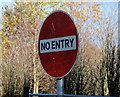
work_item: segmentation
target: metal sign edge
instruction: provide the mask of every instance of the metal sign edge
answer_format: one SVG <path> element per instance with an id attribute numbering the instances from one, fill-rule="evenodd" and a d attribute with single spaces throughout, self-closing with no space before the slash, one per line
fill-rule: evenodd
<path id="1" fill-rule="evenodd" d="M 78 32 L 77 27 L 72 17 L 66 12 L 62 10 L 57 10 L 52 12 L 44 19 L 44 20 L 41 26 L 40 30 L 41 32 L 41 29 L 46 19 L 52 14 L 56 12 L 62 12 L 66 14 L 70 17 L 74 24 L 76 28 L 78 39 L 78 47 L 76 59 L 72 67 L 69 71 L 69 72 L 64 75 L 65 76 L 58 77 L 54 77 L 48 74 L 44 69 L 40 59 L 39 53 L 40 53 L 38 48 L 38 44 L 40 33 L 39 31 L 39 33 L 37 43 L 38 54 L 40 62 L 41 65 L 45 73 L 50 77 L 55 79 L 59 79 L 63 78 L 69 74 L 74 67 L 76 63 L 78 58 L 79 48 L 79 36 Z M 76 45 L 76 47 L 77 47 L 77 46 Z"/>

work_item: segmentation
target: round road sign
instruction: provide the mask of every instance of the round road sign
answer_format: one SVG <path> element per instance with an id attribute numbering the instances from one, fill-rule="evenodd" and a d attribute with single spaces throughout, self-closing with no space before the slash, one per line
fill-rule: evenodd
<path id="1" fill-rule="evenodd" d="M 57 78 L 61 78 L 68 74 L 74 65 L 76 61 L 78 53 L 78 35 L 76 27 L 71 17 L 66 12 L 62 11 L 54 11 L 47 17 L 43 23 L 41 28 L 40 31 L 38 42 L 38 51 L 41 64 L 43 68 L 49 76 L 50 76 L 57 79 Z"/>

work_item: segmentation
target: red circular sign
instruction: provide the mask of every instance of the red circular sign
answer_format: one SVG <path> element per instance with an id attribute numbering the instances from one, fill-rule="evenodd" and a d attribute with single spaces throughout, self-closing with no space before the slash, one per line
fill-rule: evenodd
<path id="1" fill-rule="evenodd" d="M 41 64 L 43 68 L 47 73 L 49 75 L 54 78 L 59 78 L 63 77 L 70 72 L 71 69 L 74 65 L 75 64 L 78 52 L 78 35 L 76 27 L 73 21 L 70 16 L 66 12 L 62 11 L 55 11 L 48 16 L 43 23 L 43 24 L 40 31 L 38 42 L 38 51 L 40 59 Z"/>

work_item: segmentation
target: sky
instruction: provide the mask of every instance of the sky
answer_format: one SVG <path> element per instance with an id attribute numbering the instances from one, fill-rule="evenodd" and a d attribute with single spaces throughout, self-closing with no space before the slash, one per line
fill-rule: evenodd
<path id="1" fill-rule="evenodd" d="M 107 17 L 108 15 L 111 15 L 114 14 L 115 11 L 115 8 L 118 11 L 118 1 L 120 1 L 120 0 L 82 0 L 82 1 L 89 1 L 90 2 L 90 1 L 95 1 L 96 2 L 96 1 L 99 2 L 101 4 L 100 6 L 101 6 L 102 9 L 105 13 Z M 3 6 L 7 5 L 12 8 L 12 4 L 14 2 L 14 0 L 9 0 L 9 3 L 8 0 L 0 0 L 0 19 L 2 19 L 2 12 L 3 11 L 2 8 Z M 60 1 L 76 1 L 77 2 L 81 0 L 60 0 Z M 29 0 L 29 1 L 40 1 L 40 0 Z M 19 1 L 23 1 L 23 0 L 19 0 Z M 51 0 L 52 2 L 53 0 Z M 44 0 L 44 1 L 46 1 Z M 1 25 L 0 26 L 1 27 Z M 17 1 L 18 1 L 18 0 Z M 43 0 L 42 0 L 43 1 Z M 48 0 L 47 0 L 48 1 Z M 54 0 L 55 1 L 55 0 Z M 59 0 L 58 1 L 59 1 Z M 104 2 L 103 2 L 104 1 Z M 109 2 L 108 1 L 109 1 Z"/>
<path id="2" fill-rule="evenodd" d="M 101 6 L 103 8 L 103 11 L 105 12 L 106 15 L 108 15 L 108 14 L 112 14 L 114 10 L 114 9 L 117 9 L 119 7 L 117 6 L 117 2 L 120 1 L 120 0 L 83 0 L 83 1 L 89 1 L 90 2 L 90 1 L 95 1 L 96 2 L 97 1 L 97 2 L 100 2 Z M 3 6 L 8 5 L 9 7 L 12 7 L 12 4 L 14 2 L 14 0 L 9 0 L 9 3 L 8 0 L 0 0 L 0 20 L 2 18 L 2 12 L 3 11 L 2 8 Z M 62 0 L 62 1 L 76 1 L 76 2 L 80 0 Z M 30 0 L 30 1 L 40 1 L 40 0 Z M 19 0 L 19 1 L 23 1 L 23 0 Z M 53 0 L 51 0 L 52 2 Z M 49 0 L 46 0 L 49 1 Z M 18 1 L 18 0 L 17 1 Z M 45 0 L 44 0 L 45 1 Z M 54 0 L 55 1 L 55 0 Z M 58 0 L 59 1 L 59 0 Z M 60 0 L 61 1 L 61 0 Z M 109 2 L 108 2 L 109 1 Z"/>
<path id="3" fill-rule="evenodd" d="M 113 15 L 115 12 L 116 9 L 118 12 L 118 1 L 120 1 L 120 0 L 84 0 L 82 1 L 87 1 L 85 2 L 90 1 L 88 2 L 93 1 L 98 1 L 96 2 L 100 3 L 100 5 L 102 9 L 103 10 L 105 15 L 106 15 L 107 18 L 109 14 L 110 15 Z M 0 0 L 0 19 L 2 19 L 2 10 L 3 12 L 2 7 L 6 5 L 7 5 L 12 8 L 12 2 L 13 4 L 14 0 L 9 0 L 9 3 L 8 0 Z M 74 1 L 78 2 L 80 0 L 61 0 L 64 1 Z M 2 28 L 1 23 L 0 24 L 0 28 Z M 117 32 L 116 37 L 118 37 L 118 33 Z M 33 1 L 38 1 L 36 0 L 30 0 Z M 118 43 L 118 42 L 119 41 L 115 42 Z M 117 17 L 118 19 L 118 14 Z M 18 0 L 20 1 L 22 0 Z M 46 0 L 42 0 L 44 1 Z M 55 1 L 56 0 L 54 0 L 54 1 Z M 58 0 L 58 1 L 59 1 L 60 0 Z M 117 38 L 117 40 L 118 40 L 118 39 Z"/>
<path id="4" fill-rule="evenodd" d="M 116 6 L 118 1 L 120 1 L 120 0 L 82 0 L 85 1 L 90 1 L 88 2 L 93 1 L 95 1 L 96 3 L 96 1 L 101 3 L 103 5 L 100 5 L 104 8 L 102 9 L 105 9 L 106 13 L 109 13 L 113 11 L 111 10 L 115 10 L 113 9 L 118 7 Z M 9 0 L 9 3 L 8 0 L 0 0 L 0 19 L 2 16 L 2 7 L 6 5 L 9 5 L 7 6 L 12 7 L 12 4 L 10 4 L 14 2 L 14 0 Z M 79 1 L 77 0 L 61 0 L 64 1 Z M 30 0 L 33 1 L 38 1 L 36 0 Z M 50 0 L 52 1 L 54 0 Z M 22 0 L 20 0 L 20 1 L 21 1 Z M 45 1 L 46 0 L 44 0 L 44 1 Z M 47 0 L 47 1 L 48 1 L 49 0 Z M 58 1 L 59 1 L 60 0 L 58 0 Z M 109 1 L 109 2 L 108 3 L 108 1 Z"/>
<path id="5" fill-rule="evenodd" d="M 99 2 L 101 5 L 100 5 L 103 11 L 104 11 L 107 17 L 108 15 L 111 15 L 114 14 L 115 11 L 115 8 L 118 11 L 118 1 L 120 1 L 120 0 L 82 0 L 82 1 L 89 1 L 90 2 L 90 1 L 95 1 L 96 2 L 96 1 Z M 14 2 L 14 0 L 9 0 L 9 3 L 8 0 L 0 0 L 0 19 L 2 19 L 2 12 L 3 11 L 2 8 L 3 6 L 7 5 L 12 8 L 12 4 Z M 81 0 L 60 0 L 60 1 L 76 1 L 77 2 Z M 40 0 L 29 0 L 29 1 L 40 1 Z M 49 0 L 42 0 L 42 1 L 49 1 Z M 19 1 L 23 1 L 23 0 L 19 0 Z M 53 0 L 50 0 L 53 1 Z M 0 27 L 1 27 L 1 24 Z M 18 0 L 17 1 L 18 1 Z M 55 1 L 55 0 L 54 0 Z M 58 0 L 59 1 L 59 0 Z M 109 2 L 108 2 L 109 1 Z"/>
<path id="6" fill-rule="evenodd" d="M 120 1 L 120 0 L 83 0 L 83 1 L 87 1 L 87 2 L 94 1 L 96 2 L 97 1 L 97 2 L 100 2 L 101 6 L 105 12 L 105 13 L 107 16 L 108 14 L 112 14 L 114 10 L 114 9 L 117 9 L 119 7 L 117 6 L 117 2 Z M 3 11 L 2 8 L 3 6 L 8 5 L 9 7 L 12 7 L 12 4 L 14 2 L 14 0 L 9 0 L 9 3 L 8 0 L 0 0 L 0 20 L 2 18 L 2 12 Z M 75 1 L 78 2 L 79 0 L 60 0 L 60 1 Z M 29 0 L 29 1 L 40 1 L 40 0 Z M 42 0 L 42 1 L 49 1 L 49 0 Z M 19 0 L 19 1 L 23 1 L 23 0 Z M 52 2 L 53 0 L 51 0 Z M 110 1 L 108 2 L 108 1 Z M 18 0 L 17 1 L 18 1 Z M 54 0 L 55 1 L 55 0 Z M 59 1 L 59 0 L 58 0 Z M 1 25 L 0 26 L 1 26 Z"/>

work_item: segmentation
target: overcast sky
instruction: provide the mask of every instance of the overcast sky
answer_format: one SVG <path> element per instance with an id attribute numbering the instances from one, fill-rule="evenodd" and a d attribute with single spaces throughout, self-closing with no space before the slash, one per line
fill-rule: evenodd
<path id="1" fill-rule="evenodd" d="M 83 0 L 83 1 L 89 1 L 90 2 L 90 1 L 97 1 L 97 2 L 100 2 L 102 5 L 101 6 L 103 7 L 103 9 L 105 9 L 106 10 L 106 12 L 109 12 L 109 11 L 113 10 L 118 7 L 116 6 L 118 1 L 120 1 L 120 0 Z M 8 5 L 10 7 L 12 6 L 12 4 L 10 4 L 14 2 L 14 0 L 9 0 L 9 3 L 8 0 L 0 0 L 0 18 L 2 13 L 2 8 L 3 6 Z M 78 1 L 78 0 L 66 0 L 66 1 Z M 39 0 L 31 0 L 31 1 L 39 1 Z M 43 1 L 46 1 L 46 0 L 43 0 Z M 65 0 L 62 0 L 62 1 L 65 1 Z M 49 0 L 47 0 L 48 2 Z M 51 2 L 52 0 L 50 0 Z M 113 2 L 111 3 L 111 2 Z M 59 1 L 59 0 L 58 1 Z M 60 0 L 61 1 L 61 0 Z M 116 2 L 116 3 L 115 3 Z"/>
<path id="2" fill-rule="evenodd" d="M 120 0 L 83 0 L 83 1 L 89 1 L 90 2 L 90 1 L 97 1 L 97 2 L 100 2 L 101 6 L 106 14 L 107 16 L 108 14 L 113 14 L 115 10 L 115 9 L 118 10 L 118 1 L 120 1 Z M 0 0 L 0 20 L 2 18 L 2 8 L 3 6 L 8 5 L 9 7 L 12 7 L 12 4 L 14 2 L 14 0 L 9 0 L 9 3 L 8 0 Z M 66 1 L 78 1 L 78 0 L 66 0 Z M 39 1 L 39 0 L 30 0 L 30 1 Z M 42 0 L 42 1 L 49 1 L 49 0 Z M 65 0 L 62 0 L 62 1 L 65 1 Z M 52 0 L 50 0 L 51 2 Z M 21 1 L 21 0 L 18 0 Z M 58 0 L 59 1 L 59 0 Z M 61 0 L 60 0 L 61 1 Z M 108 2 L 109 1 L 109 2 Z"/>

